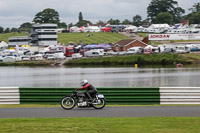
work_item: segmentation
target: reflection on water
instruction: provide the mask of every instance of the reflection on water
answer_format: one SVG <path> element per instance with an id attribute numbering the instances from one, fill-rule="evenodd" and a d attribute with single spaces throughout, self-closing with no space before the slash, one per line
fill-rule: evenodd
<path id="1" fill-rule="evenodd" d="M 93 84 L 98 87 L 128 87 L 137 86 L 141 87 L 141 86 L 145 87 L 174 86 L 181 86 L 185 87 L 187 86 L 196 87 L 200 86 L 200 68 L 138 68 L 136 69 L 132 67 L 116 68 L 66 68 L 62 67 L 52 68 L 45 68 L 13 67 L 0 67 L 0 86 L 9 86 L 32 87 L 79 87 L 81 79 L 87 79 Z"/>

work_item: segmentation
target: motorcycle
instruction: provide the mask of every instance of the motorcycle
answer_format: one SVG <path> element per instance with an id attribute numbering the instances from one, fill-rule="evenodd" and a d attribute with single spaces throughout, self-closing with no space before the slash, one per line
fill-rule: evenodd
<path id="1" fill-rule="evenodd" d="M 104 95 L 102 94 L 96 93 L 98 94 L 91 95 L 93 99 L 92 101 L 88 101 L 88 99 L 84 92 L 78 92 L 76 88 L 72 93 L 72 95 L 70 96 L 64 96 L 61 101 L 61 107 L 64 109 L 68 110 L 72 109 L 77 105 L 78 108 L 88 108 L 92 107 L 96 109 L 101 109 L 105 107 L 106 103 L 106 101 Z"/>

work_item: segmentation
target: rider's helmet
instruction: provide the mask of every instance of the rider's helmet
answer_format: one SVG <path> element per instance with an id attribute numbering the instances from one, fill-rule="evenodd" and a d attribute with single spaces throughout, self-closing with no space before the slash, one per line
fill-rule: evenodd
<path id="1" fill-rule="evenodd" d="M 88 80 L 84 79 L 83 81 L 82 79 L 81 85 L 83 86 L 88 83 Z"/>

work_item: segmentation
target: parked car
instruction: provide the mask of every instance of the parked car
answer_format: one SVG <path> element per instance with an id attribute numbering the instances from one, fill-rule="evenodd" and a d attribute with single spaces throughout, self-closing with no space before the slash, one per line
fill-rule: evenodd
<path id="1" fill-rule="evenodd" d="M 55 60 L 55 58 L 54 54 L 46 54 L 47 61 L 48 60 Z"/>
<path id="2" fill-rule="evenodd" d="M 133 47 L 129 49 L 128 48 L 127 54 L 137 54 L 142 53 L 143 47 Z"/>
<path id="3" fill-rule="evenodd" d="M 36 54 L 35 56 L 34 54 L 35 60 L 44 60 L 44 59 L 42 54 Z"/>
<path id="4" fill-rule="evenodd" d="M 30 60 L 30 56 L 27 56 L 25 55 L 21 57 L 23 61 L 29 61 Z"/>
<path id="5" fill-rule="evenodd" d="M 93 57 L 104 56 L 104 50 L 102 49 L 93 49 L 95 50 L 86 51 L 84 54 L 85 57 Z"/>
<path id="6" fill-rule="evenodd" d="M 174 52 L 173 48 L 165 48 L 163 52 L 164 53 L 173 53 Z"/>
<path id="7" fill-rule="evenodd" d="M 118 52 L 118 55 L 126 55 L 128 53 L 125 51 L 122 51 Z"/>
<path id="8" fill-rule="evenodd" d="M 189 47 L 181 46 L 177 46 L 176 49 L 176 53 L 190 53 L 190 48 Z"/>
<path id="9" fill-rule="evenodd" d="M 57 53 L 54 53 L 55 60 L 56 59 L 65 59 L 67 57 L 63 55 L 65 54 L 61 52 Z"/>
<path id="10" fill-rule="evenodd" d="M 75 53 L 71 55 L 73 56 L 72 57 L 73 59 L 82 58 L 82 55 L 79 53 Z"/>
<path id="11" fill-rule="evenodd" d="M 3 61 L 3 57 L 1 55 L 0 58 L 0 62 Z"/>

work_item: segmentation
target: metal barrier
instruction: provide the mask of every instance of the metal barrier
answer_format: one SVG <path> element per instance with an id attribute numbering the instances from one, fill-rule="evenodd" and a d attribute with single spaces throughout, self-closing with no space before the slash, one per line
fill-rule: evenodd
<path id="1" fill-rule="evenodd" d="M 160 104 L 200 104 L 200 87 L 160 87 Z"/>
<path id="2" fill-rule="evenodd" d="M 104 87 L 100 87 L 96 89 L 98 89 L 99 93 L 101 93 L 105 95 L 107 103 L 110 104 L 124 104 L 122 105 L 129 104 L 136 105 L 136 104 L 140 105 L 147 104 L 200 104 L 200 87 L 162 87 L 158 88 L 154 87 L 130 87 L 132 88 L 124 87 L 119 88 L 117 87 L 110 87 L 106 88 Z M 40 87 L 42 88 L 36 87 L 0 87 L 0 104 L 59 104 L 63 96 L 72 94 L 72 91 L 76 88 L 60 88 Z"/>
<path id="3" fill-rule="evenodd" d="M 20 98 L 19 91 L 19 87 L 0 87 L 0 104 L 20 104 Z"/>
<path id="4" fill-rule="evenodd" d="M 136 88 L 129 88 L 125 87 L 121 88 L 112 87 L 114 88 L 108 87 L 110 88 L 104 88 L 101 87 L 97 88 L 99 93 L 101 93 L 105 95 L 107 103 L 112 104 L 160 104 L 160 99 L 159 88 L 140 87 Z M 20 103 L 26 103 L 26 104 L 30 103 L 49 104 L 59 104 L 61 100 L 61 98 L 65 95 L 71 95 L 72 91 L 76 88 L 43 88 L 45 87 L 41 88 L 20 87 Z"/>

